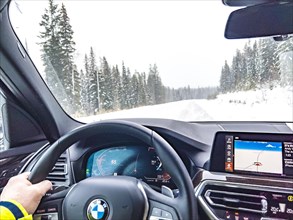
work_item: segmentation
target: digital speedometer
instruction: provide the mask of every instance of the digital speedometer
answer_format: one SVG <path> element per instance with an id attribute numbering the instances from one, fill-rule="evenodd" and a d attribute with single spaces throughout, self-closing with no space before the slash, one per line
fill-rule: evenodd
<path id="1" fill-rule="evenodd" d="M 134 172 L 135 166 L 132 171 L 129 168 L 135 161 L 139 152 L 136 148 L 130 147 L 115 147 L 111 148 L 103 149 L 99 151 L 92 154 L 89 158 L 87 165 L 87 177 L 94 176 L 102 176 L 119 175 L 123 175 L 125 171 L 126 168 L 130 173 L 133 172 L 133 174 L 137 174 L 137 172 Z"/>
<path id="2" fill-rule="evenodd" d="M 113 147 L 102 149 L 98 151 L 91 154 L 87 162 L 86 171 L 86 177 L 97 176 L 109 176 L 113 175 L 115 176 L 120 175 L 131 176 L 142 180 L 149 184 L 158 186 L 162 185 L 166 185 L 173 188 L 174 185 L 169 174 L 164 170 L 163 165 L 160 159 L 157 155 L 153 147 L 135 146 L 119 146 L 117 147 Z"/>

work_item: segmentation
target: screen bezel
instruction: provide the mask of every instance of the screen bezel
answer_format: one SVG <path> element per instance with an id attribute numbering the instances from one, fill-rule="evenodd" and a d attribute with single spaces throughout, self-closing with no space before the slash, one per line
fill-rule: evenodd
<path id="1" fill-rule="evenodd" d="M 226 136 L 240 137 L 241 140 L 259 141 L 276 142 L 293 142 L 293 133 L 262 133 L 240 132 L 236 132 L 218 131 L 215 135 L 212 148 L 209 171 L 216 172 L 222 172 L 232 174 L 243 174 L 259 176 L 267 176 L 287 178 L 292 178 L 293 176 L 289 175 L 270 173 L 266 173 L 246 171 L 234 170 L 233 167 L 233 172 L 229 172 L 225 170 L 225 146 Z"/>

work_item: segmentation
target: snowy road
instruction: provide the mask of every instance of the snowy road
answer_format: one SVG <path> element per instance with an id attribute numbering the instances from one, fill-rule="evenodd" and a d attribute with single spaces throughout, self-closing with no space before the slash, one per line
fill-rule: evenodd
<path id="1" fill-rule="evenodd" d="M 203 109 L 196 103 L 199 100 L 185 100 L 187 101 L 182 101 L 163 104 L 150 106 L 146 106 L 122 111 L 109 113 L 93 116 L 82 118 L 82 121 L 89 122 L 97 120 L 111 119 L 116 118 L 145 118 L 143 117 L 152 118 L 160 118 L 175 119 L 179 120 L 188 121 L 192 118 L 194 120 L 214 120 L 206 113 L 207 112 Z"/>
<path id="2" fill-rule="evenodd" d="M 277 90 L 240 92 L 232 94 L 219 95 L 217 99 L 211 100 L 187 100 L 163 104 L 143 107 L 98 115 L 83 118 L 79 119 L 85 122 L 90 122 L 100 120 L 118 118 L 163 118 L 187 121 L 255 121 L 293 121 L 293 95 L 292 90 L 281 91 Z"/>

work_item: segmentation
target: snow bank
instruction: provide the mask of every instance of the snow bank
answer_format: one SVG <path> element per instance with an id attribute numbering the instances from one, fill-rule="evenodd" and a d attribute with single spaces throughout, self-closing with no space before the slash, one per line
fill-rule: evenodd
<path id="1" fill-rule="evenodd" d="M 276 88 L 272 90 L 268 89 L 231 93 L 226 94 L 218 95 L 217 99 L 213 100 L 199 100 L 199 103 L 202 108 L 207 111 L 210 116 L 216 120 L 224 120 L 257 121 L 293 121 L 293 94 L 292 87 L 285 88 Z"/>

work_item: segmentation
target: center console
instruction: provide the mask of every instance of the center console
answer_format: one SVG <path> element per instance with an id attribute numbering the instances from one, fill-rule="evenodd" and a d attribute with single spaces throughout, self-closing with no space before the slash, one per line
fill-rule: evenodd
<path id="1" fill-rule="evenodd" d="M 266 176 L 288 178 L 293 178 L 293 134 L 278 134 L 231 132 L 218 132 L 215 137 L 213 147 L 210 164 L 210 171 L 222 172 L 240 174 L 246 174 L 260 176 Z"/>
<path id="2" fill-rule="evenodd" d="M 202 210 L 209 219 L 222 219 L 245 220 L 288 220 L 293 219 L 293 194 L 292 189 L 288 188 L 278 187 L 256 186 L 256 185 L 211 180 L 207 180 L 202 183 L 197 191 L 198 200 Z"/>
<path id="3" fill-rule="evenodd" d="M 202 216 L 211 219 L 256 220 L 264 220 L 268 219 L 277 220 L 288 220 L 293 219 L 293 134 L 275 134 L 255 133 L 233 132 L 218 132 L 215 137 L 212 150 L 210 164 L 210 170 L 206 171 L 210 176 L 202 179 L 196 190 L 196 195 L 198 199 Z"/>

